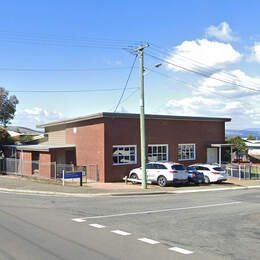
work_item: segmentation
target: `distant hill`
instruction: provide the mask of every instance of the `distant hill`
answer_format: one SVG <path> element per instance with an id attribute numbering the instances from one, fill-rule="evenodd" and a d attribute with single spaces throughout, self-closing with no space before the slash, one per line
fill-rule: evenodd
<path id="1" fill-rule="evenodd" d="M 226 137 L 237 136 L 239 136 L 243 138 L 248 137 L 250 135 L 256 136 L 259 140 L 260 138 L 260 128 L 247 128 L 249 129 L 240 130 L 230 129 L 226 129 Z"/>

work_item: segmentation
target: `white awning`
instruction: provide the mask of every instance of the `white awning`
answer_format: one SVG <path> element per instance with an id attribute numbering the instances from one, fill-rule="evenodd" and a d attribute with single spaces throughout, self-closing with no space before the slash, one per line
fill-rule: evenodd
<path id="1" fill-rule="evenodd" d="M 14 148 L 18 150 L 25 151 L 37 151 L 48 152 L 52 149 L 70 149 L 75 148 L 75 145 L 73 144 L 55 145 L 48 145 L 50 144 L 43 145 L 39 144 L 37 145 L 7 145 L 4 147 Z"/>

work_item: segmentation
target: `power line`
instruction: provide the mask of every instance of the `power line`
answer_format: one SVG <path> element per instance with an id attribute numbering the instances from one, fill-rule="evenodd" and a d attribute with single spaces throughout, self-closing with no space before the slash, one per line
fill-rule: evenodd
<path id="1" fill-rule="evenodd" d="M 111 49 L 120 49 L 122 50 L 126 48 L 131 48 L 134 46 L 132 45 L 125 45 L 99 44 L 91 44 L 93 43 L 85 44 L 72 44 L 58 43 L 50 42 L 34 41 L 28 41 L 10 40 L 5 40 L 5 42 L 17 44 L 28 44 L 44 46 L 62 47 L 66 47 L 85 48 L 92 48 Z M 1 43 L 3 42 L 1 38 Z"/>
<path id="2" fill-rule="evenodd" d="M 141 42 L 139 41 L 115 40 L 109 39 L 99 38 L 101 39 L 88 37 L 84 38 L 80 37 L 81 38 L 69 37 L 59 37 L 59 38 L 51 36 L 41 35 L 36 36 L 32 34 L 28 35 L 23 33 L 14 33 L 10 34 L 3 31 L 0 31 L 1 44 L 3 42 L 13 43 L 32 44 L 51 46 L 70 47 L 79 47 L 86 48 L 84 47 L 97 48 L 118 49 L 131 48 L 135 46 Z"/>
<path id="3" fill-rule="evenodd" d="M 185 56 L 178 53 L 175 53 L 174 55 L 182 58 L 183 59 L 191 61 L 194 65 L 195 63 L 198 68 L 199 66 L 199 70 L 203 72 L 207 71 L 208 73 L 213 74 L 217 72 L 217 71 L 218 70 L 214 69 L 208 65 L 199 61 Z M 165 54 L 166 54 L 169 56 L 171 56 L 172 55 L 171 50 L 161 47 L 158 45 L 154 44 L 153 43 L 151 48 L 158 52 Z M 227 76 L 229 80 L 238 80 L 233 74 L 223 71 L 219 71 L 221 72 L 219 73 Z M 252 84 L 257 85 L 259 85 L 255 82 L 250 80 L 246 80 Z M 239 81 L 241 82 L 240 79 Z"/>
<path id="4" fill-rule="evenodd" d="M 130 66 L 127 66 L 123 67 L 112 67 L 94 68 L 63 68 L 65 69 L 59 68 L 52 68 L 54 69 L 48 68 L 16 68 L 0 67 L 0 71 L 15 71 L 20 72 L 18 71 L 25 72 L 45 72 L 43 71 L 50 72 L 65 72 L 69 71 L 76 72 L 95 71 L 103 71 L 118 70 L 122 70 L 131 68 Z"/>
<path id="5" fill-rule="evenodd" d="M 65 35 L 56 34 L 50 33 L 45 34 L 39 33 L 28 33 L 30 34 L 23 32 L 12 32 L 5 30 L 0 30 L 0 34 L 4 34 L 8 37 L 23 37 L 31 39 L 39 39 L 50 40 L 50 39 L 54 40 L 71 41 L 75 40 L 78 42 L 92 41 L 93 42 L 102 42 L 118 44 L 123 43 L 131 43 L 137 45 L 143 43 L 139 40 L 132 40 L 120 39 L 102 38 L 89 36 Z"/>
<path id="6" fill-rule="evenodd" d="M 136 54 L 131 68 L 127 79 L 125 85 L 123 89 L 123 91 L 115 108 L 114 112 L 116 112 L 118 107 L 119 106 L 122 99 L 126 90 L 127 86 L 131 76 L 133 70 L 136 62 L 137 56 Z"/>
<path id="7" fill-rule="evenodd" d="M 146 69 L 153 72 L 158 74 L 169 79 L 170 80 L 174 80 L 183 84 L 186 86 L 195 90 L 199 90 L 197 88 L 188 82 L 183 80 L 178 79 L 170 76 L 164 73 L 157 71 L 153 69 L 145 67 L 147 68 L 144 69 Z M 229 97 L 221 94 L 214 91 L 208 91 L 211 93 L 217 96 L 218 96 L 229 99 L 233 98 L 234 97 Z"/>
<path id="8" fill-rule="evenodd" d="M 77 90 L 8 90 L 8 92 L 17 93 L 76 93 L 93 92 L 104 92 L 119 91 L 122 89 L 120 88 L 113 88 L 109 89 L 93 89 L 83 90 L 85 89 Z M 136 88 L 128 88 L 131 89 L 138 89 Z"/>
<path id="9" fill-rule="evenodd" d="M 204 77 L 207 78 L 213 79 L 218 81 L 222 82 L 239 87 L 247 89 L 252 91 L 259 92 L 260 92 L 260 89 L 250 88 L 252 87 L 247 87 L 243 85 L 232 82 L 216 77 L 207 74 L 203 72 L 188 68 L 177 64 L 161 58 L 149 53 L 147 53 L 145 54 L 155 59 L 159 60 L 164 63 L 166 63 L 173 66 L 189 72 L 191 72 Z"/>

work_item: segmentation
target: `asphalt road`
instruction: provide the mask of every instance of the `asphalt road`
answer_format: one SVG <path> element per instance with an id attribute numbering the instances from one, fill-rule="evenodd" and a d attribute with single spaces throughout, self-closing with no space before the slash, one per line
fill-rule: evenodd
<path id="1" fill-rule="evenodd" d="M 0 259 L 123 259 L 260 259 L 260 190 L 256 189 L 219 192 L 209 192 L 185 194 L 109 197 L 81 198 L 70 198 L 8 194 L 1 193 L 0 210 Z"/>

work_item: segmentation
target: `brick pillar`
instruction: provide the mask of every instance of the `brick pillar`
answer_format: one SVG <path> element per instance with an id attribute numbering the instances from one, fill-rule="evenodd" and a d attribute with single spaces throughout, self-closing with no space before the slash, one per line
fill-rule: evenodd
<path id="1" fill-rule="evenodd" d="M 41 152 L 39 155 L 39 164 L 40 162 L 39 169 L 39 176 L 41 177 L 50 179 L 51 177 L 51 155 L 52 154 L 48 153 Z"/>
<path id="2" fill-rule="evenodd" d="M 19 175 L 20 174 L 28 176 L 31 176 L 32 174 L 32 153 L 29 151 L 21 151 L 20 154 L 20 158 L 18 168 Z"/>

